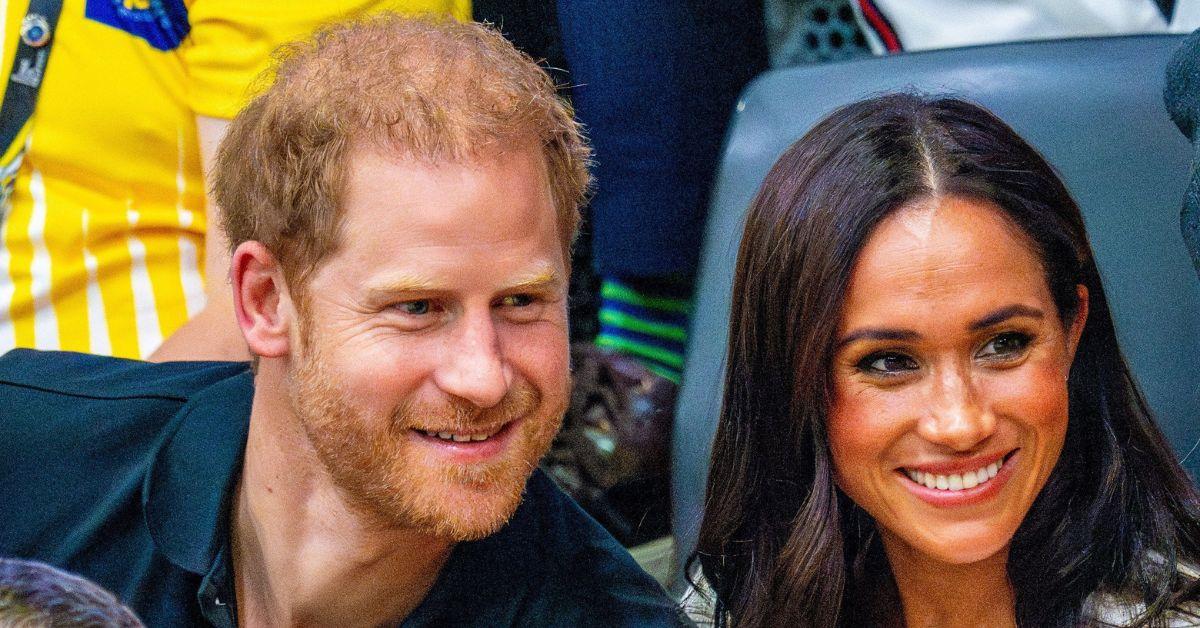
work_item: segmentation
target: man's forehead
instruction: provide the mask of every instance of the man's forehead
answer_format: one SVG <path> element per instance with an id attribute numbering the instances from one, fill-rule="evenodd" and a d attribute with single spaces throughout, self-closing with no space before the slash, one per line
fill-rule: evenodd
<path id="1" fill-rule="evenodd" d="M 471 165 L 493 161 L 509 154 L 527 152 L 541 156 L 542 166 L 549 170 L 544 158 L 543 141 L 532 133 L 514 133 L 502 136 L 483 135 L 475 137 L 463 132 L 461 137 L 454 136 L 446 137 L 434 142 L 418 143 L 404 139 L 387 127 L 361 132 L 352 136 L 345 154 L 343 167 L 352 172 L 355 164 L 367 159 L 432 168 L 449 165 Z"/>

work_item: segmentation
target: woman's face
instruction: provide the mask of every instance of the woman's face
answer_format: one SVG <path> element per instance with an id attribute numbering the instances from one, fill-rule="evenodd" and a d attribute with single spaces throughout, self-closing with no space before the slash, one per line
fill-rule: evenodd
<path id="1" fill-rule="evenodd" d="M 1005 549 L 1058 460 L 1068 423 L 1067 377 L 1086 314 L 1086 289 L 1080 286 L 1081 304 L 1077 318 L 1064 327 L 1035 253 L 998 207 L 986 202 L 951 197 L 914 202 L 883 221 L 868 240 L 854 266 L 839 329 L 832 371 L 834 394 L 827 427 L 838 486 L 876 520 L 889 553 L 901 550 L 956 565 L 980 561 Z"/>

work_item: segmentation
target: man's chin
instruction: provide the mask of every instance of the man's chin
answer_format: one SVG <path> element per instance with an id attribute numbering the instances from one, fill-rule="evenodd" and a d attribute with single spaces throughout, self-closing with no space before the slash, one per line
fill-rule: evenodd
<path id="1" fill-rule="evenodd" d="M 416 505 L 417 513 L 410 513 L 410 522 L 427 533 L 437 537 L 457 542 L 477 540 L 495 533 L 507 523 L 520 504 L 524 492 L 525 478 L 518 481 L 479 483 L 446 483 L 434 494 L 424 494 L 420 500 L 425 506 Z"/>

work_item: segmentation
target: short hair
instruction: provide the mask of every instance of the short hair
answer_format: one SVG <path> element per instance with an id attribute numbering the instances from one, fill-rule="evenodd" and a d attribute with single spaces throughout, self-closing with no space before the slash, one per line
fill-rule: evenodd
<path id="1" fill-rule="evenodd" d="M 1157 426 L 1121 353 L 1080 210 L 1048 162 L 1004 122 L 980 106 L 957 99 L 903 93 L 880 96 L 842 107 L 825 118 L 781 156 L 765 179 L 748 213 L 735 272 L 724 400 L 715 439 L 696 560 L 716 596 L 717 625 L 857 625 L 869 622 L 876 587 L 894 586 L 873 522 L 836 484 L 826 430 L 831 389 L 830 372 L 843 305 L 855 263 L 873 231 L 888 217 L 922 199 L 954 196 L 992 203 L 1020 231 L 1044 270 L 1044 278 L 1062 319 L 1070 322 L 1079 307 L 1076 285 L 1087 286 L 1089 311 L 1067 382 L 1069 409 L 1067 436 L 1057 465 L 1014 536 L 1007 566 L 1016 597 L 1017 624 L 1035 626 L 1075 626 L 1085 620 L 1087 598 L 1101 590 L 1135 594 L 1152 620 L 1181 599 L 1195 599 L 1196 584 L 1182 586 L 1179 565 L 1200 561 L 1200 498 Z"/>
<path id="2" fill-rule="evenodd" d="M 385 13 L 326 27 L 307 40 L 284 46 L 276 55 L 272 82 L 236 116 L 218 152 L 210 185 L 232 248 L 250 239 L 262 242 L 279 260 L 289 284 L 298 289 L 304 285 L 308 273 L 337 248 L 349 153 L 363 144 L 428 163 L 456 163 L 495 154 L 520 143 L 542 149 L 566 263 L 579 222 L 579 208 L 588 193 L 590 151 L 569 104 L 560 97 L 551 76 L 490 26 L 433 16 L 414 17 Z"/>
<path id="3" fill-rule="evenodd" d="M 139 628 L 143 626 L 134 613 L 126 607 L 111 593 L 91 581 L 36 561 L 13 559 L 0 559 L 0 628 L 92 628 L 100 626 L 115 628 Z"/>

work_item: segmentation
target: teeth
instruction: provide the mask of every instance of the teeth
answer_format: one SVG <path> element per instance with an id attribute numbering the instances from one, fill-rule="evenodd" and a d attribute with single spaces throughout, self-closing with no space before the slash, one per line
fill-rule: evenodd
<path id="1" fill-rule="evenodd" d="M 458 442 L 480 442 L 488 440 L 495 432 L 488 434 L 477 434 L 469 435 L 450 432 L 436 432 L 425 430 L 420 431 L 427 436 L 440 439 L 445 441 Z"/>
<path id="2" fill-rule="evenodd" d="M 938 475 L 914 469 L 904 469 L 905 474 L 915 483 L 931 488 L 953 492 L 974 488 L 988 481 L 996 476 L 1002 465 L 1002 461 L 998 461 L 979 469 L 961 474 Z"/>
<path id="3" fill-rule="evenodd" d="M 973 488 L 978 485 L 977 473 L 973 472 L 968 472 L 963 474 L 961 480 L 961 484 L 963 488 L 968 489 Z M 953 487 L 953 482 L 951 484 Z"/>

